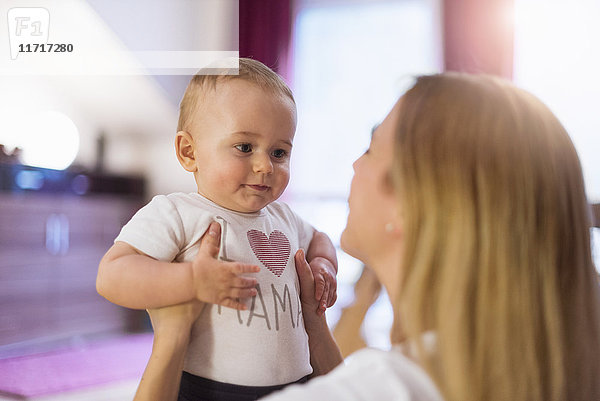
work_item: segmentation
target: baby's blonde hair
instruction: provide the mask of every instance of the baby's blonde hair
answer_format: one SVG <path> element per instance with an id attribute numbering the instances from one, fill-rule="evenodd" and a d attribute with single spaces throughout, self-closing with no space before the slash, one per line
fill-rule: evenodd
<path id="1" fill-rule="evenodd" d="M 198 109 L 200 99 L 203 91 L 209 88 L 215 90 L 219 82 L 225 82 L 235 79 L 241 79 L 255 84 L 264 90 L 273 94 L 280 95 L 288 98 L 295 102 L 292 92 L 288 86 L 278 74 L 259 61 L 247 58 L 239 58 L 239 74 L 234 75 L 228 74 L 214 75 L 216 74 L 206 74 L 207 71 L 201 70 L 193 77 L 187 87 L 180 104 L 180 110 L 177 131 L 189 131 L 194 119 L 194 116 Z"/>
<path id="2" fill-rule="evenodd" d="M 450 73 L 420 78 L 402 99 L 396 137 L 393 177 L 404 219 L 403 274 L 394 308 L 396 312 L 393 341 L 412 340 L 418 344 L 417 357 L 434 379 L 447 401 L 465 401 L 600 400 L 600 296 L 590 248 L 590 217 L 579 160 L 573 145 L 564 128 L 548 108 L 532 95 L 502 80 L 489 77 Z M 437 353 L 427 353 L 421 335 L 428 330 L 437 333 Z"/>

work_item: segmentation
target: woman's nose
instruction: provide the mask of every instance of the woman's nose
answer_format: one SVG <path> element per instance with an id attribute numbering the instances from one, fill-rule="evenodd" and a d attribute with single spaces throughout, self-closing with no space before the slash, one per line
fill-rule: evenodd
<path id="1" fill-rule="evenodd" d="M 255 158 L 254 162 L 253 167 L 255 173 L 263 173 L 268 174 L 272 173 L 273 169 L 273 165 L 269 155 L 255 154 Z"/>

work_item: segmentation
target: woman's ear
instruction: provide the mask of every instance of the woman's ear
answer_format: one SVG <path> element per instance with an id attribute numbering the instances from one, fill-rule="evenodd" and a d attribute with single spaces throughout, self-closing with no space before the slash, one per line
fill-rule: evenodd
<path id="1" fill-rule="evenodd" d="M 175 141 L 175 145 L 176 155 L 179 162 L 183 168 L 187 171 L 192 172 L 196 172 L 197 168 L 195 160 L 194 146 L 194 142 L 191 134 L 185 131 L 180 131 L 176 133 Z"/>
<path id="2" fill-rule="evenodd" d="M 403 230 L 404 224 L 403 219 L 403 215 L 401 211 L 398 206 L 399 206 L 397 200 L 393 209 L 392 217 L 389 222 L 385 226 L 385 230 L 387 234 L 393 236 L 398 239 L 401 239 L 403 236 Z"/>

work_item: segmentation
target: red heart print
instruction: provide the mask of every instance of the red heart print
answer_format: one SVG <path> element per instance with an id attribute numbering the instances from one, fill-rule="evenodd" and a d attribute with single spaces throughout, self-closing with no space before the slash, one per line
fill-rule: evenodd
<path id="1" fill-rule="evenodd" d="M 287 237 L 281 231 L 275 230 L 267 238 L 266 234 L 258 230 L 248 230 L 247 237 L 254 253 L 262 264 L 277 277 L 281 276 L 287 264 L 291 251 L 290 243 Z"/>

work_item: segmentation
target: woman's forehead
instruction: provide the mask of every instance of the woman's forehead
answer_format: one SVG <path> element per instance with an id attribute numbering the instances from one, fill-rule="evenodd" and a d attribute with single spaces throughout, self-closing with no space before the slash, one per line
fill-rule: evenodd
<path id="1" fill-rule="evenodd" d="M 387 127 L 396 124 L 399 115 L 402 102 L 402 97 L 397 101 L 389 112 L 384 119 L 378 126 L 378 127 L 384 125 Z"/>
<path id="2" fill-rule="evenodd" d="M 398 100 L 392 109 L 380 124 L 375 127 L 372 133 L 372 142 L 380 142 L 383 140 L 390 139 L 395 129 L 394 129 L 398 121 L 400 110 L 400 100 Z"/>

